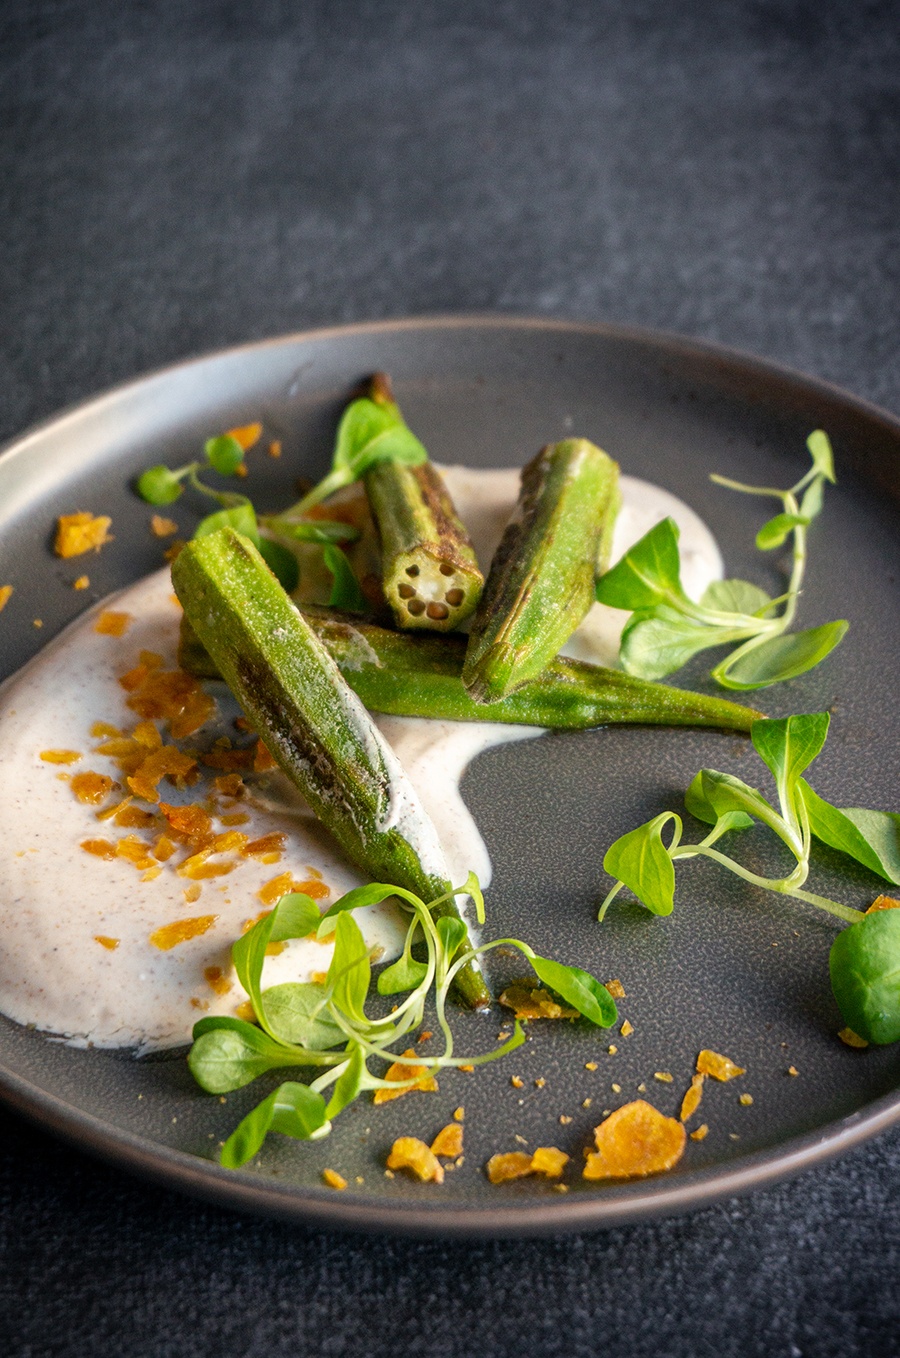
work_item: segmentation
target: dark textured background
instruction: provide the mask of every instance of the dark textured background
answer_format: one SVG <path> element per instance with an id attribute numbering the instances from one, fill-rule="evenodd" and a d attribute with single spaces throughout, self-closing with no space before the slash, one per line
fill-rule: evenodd
<path id="1" fill-rule="evenodd" d="M 320 323 L 442 311 L 499 310 L 634 322 L 716 339 L 801 367 L 899 411 L 900 7 L 874 3 L 525 2 L 217 3 L 10 3 L 0 4 L 0 436 L 127 376 L 202 350 Z M 566 1355 L 875 1355 L 900 1353 L 900 1133 L 780 1188 L 675 1221 L 558 1241 L 448 1246 L 322 1235 L 224 1213 L 130 1181 L 0 1112 L 0 1352 L 13 1358 L 140 1355 Z"/>

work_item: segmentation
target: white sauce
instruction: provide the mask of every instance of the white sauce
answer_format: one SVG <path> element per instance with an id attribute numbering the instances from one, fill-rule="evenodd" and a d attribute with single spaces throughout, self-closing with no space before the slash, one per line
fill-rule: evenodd
<path id="1" fill-rule="evenodd" d="M 125 858 L 99 859 L 78 847 L 87 839 L 117 840 L 130 833 L 152 842 L 154 834 L 97 820 L 96 808 L 78 802 L 64 776 L 88 770 L 120 777 L 111 759 L 92 752 L 98 743 L 89 732 L 97 720 L 130 731 L 138 721 L 118 681 L 144 649 L 158 653 L 174 669 L 179 613 L 163 570 L 101 605 L 131 614 L 134 620 L 121 638 L 94 632 L 98 608 L 82 616 L 0 689 L 0 740 L 4 756 L 0 792 L 0 1012 L 81 1045 L 151 1049 L 188 1042 L 192 1025 L 201 1014 L 234 1013 L 245 998 L 230 969 L 230 945 L 245 924 L 264 908 L 255 893 L 274 877 L 288 871 L 298 882 L 321 876 L 334 899 L 362 881 L 280 772 L 249 780 L 253 795 L 228 810 L 247 813 L 251 820 L 235 828 L 254 838 L 276 831 L 288 832 L 287 848 L 274 866 L 244 858 L 230 875 L 203 881 L 200 899 L 187 903 L 183 891 L 192 884 L 175 870 L 188 851 L 180 849 L 149 882 Z M 492 876 L 487 849 L 458 790 L 463 771 L 476 755 L 494 745 L 541 734 L 536 728 L 378 716 L 376 721 L 432 821 L 454 882 L 474 870 L 485 887 Z M 647 483 L 623 476 L 623 506 L 615 532 L 613 560 L 668 513 L 680 525 L 683 578 L 688 592 L 696 597 L 723 570 L 717 546 L 702 521 L 674 496 Z M 442 470 L 483 565 L 488 563 L 518 498 L 517 470 L 479 472 L 453 466 Z M 564 653 L 606 664 L 613 664 L 626 614 L 596 605 Z M 267 960 L 265 983 L 305 980 L 328 969 L 331 946 L 300 939 Z M 399 954 L 404 928 L 399 911 L 385 903 L 356 914 L 368 945 L 386 958 Z M 178 920 L 215 915 L 207 931 L 163 952 L 149 941 L 155 931 Z M 220 709 L 215 722 L 180 744 L 188 748 L 204 746 L 231 727 L 238 710 L 222 684 L 212 686 Z M 203 802 L 210 788 L 203 782 L 181 793 L 164 783 L 162 798 L 174 804 Z M 82 759 L 64 767 L 41 760 L 40 753 L 51 750 L 76 750 Z M 233 983 L 227 995 L 217 994 L 203 973 L 215 966 Z M 96 939 L 118 940 L 111 950 Z"/>

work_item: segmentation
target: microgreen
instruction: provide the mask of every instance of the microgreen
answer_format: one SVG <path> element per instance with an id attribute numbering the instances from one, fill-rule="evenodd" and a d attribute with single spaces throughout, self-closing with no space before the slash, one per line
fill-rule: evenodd
<path id="1" fill-rule="evenodd" d="M 298 502 L 293 512 L 303 514 L 334 492 L 359 479 L 372 467 L 382 461 L 394 461 L 404 465 L 419 465 L 427 460 L 427 451 L 406 424 L 396 403 L 384 397 L 376 401 L 368 397 L 361 397 L 347 406 L 340 420 L 330 472 Z"/>
<path id="2" fill-rule="evenodd" d="M 665 812 L 615 841 L 605 853 L 603 868 L 617 880 L 600 907 L 600 920 L 624 887 L 655 915 L 668 915 L 674 906 L 676 863 L 699 856 L 707 857 L 754 886 L 813 905 L 850 924 L 832 946 L 830 965 L 833 991 L 847 1023 L 864 1039 L 878 1044 L 900 1039 L 900 910 L 877 911 L 872 916 L 805 889 L 814 838 L 846 854 L 892 883 L 900 883 L 900 814 L 854 808 L 837 809 L 816 794 L 803 775 L 825 745 L 830 719 L 826 712 L 755 721 L 750 732 L 755 749 L 774 779 L 776 794 L 774 802 L 735 776 L 708 769 L 699 770 L 684 796 L 688 812 L 713 827 L 699 843 L 682 843 L 683 821 L 675 812 Z M 775 833 L 794 860 L 793 869 L 781 876 L 764 878 L 715 846 L 725 834 L 749 827 L 757 820 Z M 876 922 L 886 916 L 896 916 L 893 923 Z M 670 832 L 667 845 L 662 832 Z"/>
<path id="3" fill-rule="evenodd" d="M 361 398 L 348 405 L 339 425 L 331 472 L 296 504 L 277 515 L 259 515 L 248 496 L 216 489 L 200 479 L 200 473 L 211 470 L 223 476 L 235 475 L 244 465 L 244 451 L 233 435 L 222 435 L 206 440 L 203 458 L 173 469 L 161 464 L 147 469 L 135 484 L 140 497 L 154 505 L 170 504 L 181 496 L 186 484 L 202 495 L 216 500 L 221 507 L 201 520 L 193 536 L 202 537 L 228 525 L 251 540 L 288 593 L 299 584 L 299 564 L 294 548 L 301 543 L 317 545 L 322 549 L 324 563 L 333 578 L 328 606 L 355 612 L 365 612 L 368 606 L 348 559 L 340 547 L 359 538 L 359 530 L 341 521 L 307 517 L 309 510 L 329 495 L 363 476 L 371 466 L 390 459 L 413 466 L 428 459 L 425 449 L 405 424 L 396 404 L 381 392 L 380 399 Z"/>
<path id="4" fill-rule="evenodd" d="M 483 903 L 477 879 L 472 873 L 462 886 L 428 904 L 408 890 L 380 882 L 351 890 L 321 916 L 315 903 L 299 892 L 286 896 L 233 945 L 232 955 L 238 977 L 249 997 L 257 1023 L 226 1017 L 206 1017 L 196 1024 L 188 1065 L 201 1088 L 218 1095 L 239 1088 L 266 1073 L 290 1067 L 306 1067 L 321 1072 L 307 1084 L 289 1081 L 280 1085 L 246 1116 L 223 1146 L 222 1165 L 238 1167 L 256 1154 L 270 1130 L 302 1140 L 327 1135 L 333 1118 L 365 1091 L 389 1086 L 369 1069 L 370 1060 L 390 1061 L 423 1019 L 426 1000 L 431 991 L 445 1050 L 416 1060 L 428 1070 L 492 1062 L 518 1047 L 525 1039 L 519 1023 L 505 1043 L 476 1056 L 457 1056 L 446 1010 L 447 994 L 459 969 L 497 946 L 514 946 L 529 960 L 538 978 L 594 1025 L 609 1027 L 617 1020 L 616 1005 L 606 988 L 586 971 L 539 956 L 520 940 L 504 939 L 467 949 L 464 924 L 452 915 L 433 917 L 433 908 L 456 896 L 472 896 L 483 919 Z M 365 1009 L 373 988 L 369 950 L 353 913 L 389 898 L 397 899 L 410 917 L 401 959 L 381 971 L 376 989 L 379 995 L 405 995 L 386 1017 L 370 1017 Z M 335 939 L 332 958 L 323 983 L 285 983 L 263 988 L 263 971 L 269 943 L 309 936 Z M 424 960 L 412 957 L 413 947 L 424 949 Z"/>
<path id="5" fill-rule="evenodd" d="M 712 481 L 744 494 L 780 500 L 782 509 L 759 529 L 755 543 L 760 550 L 771 551 L 791 541 L 792 565 L 787 591 L 775 599 L 751 582 L 735 579 L 712 582 L 698 603 L 688 597 L 682 585 L 678 527 L 671 518 L 663 520 L 640 539 L 596 584 L 599 602 L 632 612 L 622 632 L 620 659 L 625 671 L 656 681 L 677 670 L 702 650 L 725 645 L 736 647 L 710 673 L 721 686 L 742 691 L 763 687 L 801 675 L 822 661 L 842 640 L 849 624 L 841 620 L 791 634 L 806 566 L 808 526 L 822 509 L 825 482 L 835 482 L 831 444 L 823 430 L 815 430 L 806 441 L 813 467 L 789 490 L 749 486 L 713 474 Z"/>

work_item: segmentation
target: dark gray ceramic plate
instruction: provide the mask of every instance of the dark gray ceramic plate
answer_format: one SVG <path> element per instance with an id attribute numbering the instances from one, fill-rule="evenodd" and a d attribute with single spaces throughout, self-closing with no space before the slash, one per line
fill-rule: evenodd
<path id="1" fill-rule="evenodd" d="M 537 949 L 625 982 L 621 1014 L 635 1026 L 629 1038 L 569 1024 L 537 1024 L 527 1047 L 475 1075 L 447 1074 L 437 1095 L 415 1095 L 379 1109 L 360 1104 L 342 1115 L 329 1142 L 309 1146 L 274 1137 L 253 1169 L 230 1174 L 213 1163 L 214 1148 L 261 1093 L 258 1086 L 219 1102 L 194 1087 L 181 1057 L 139 1062 L 128 1055 L 74 1050 L 0 1020 L 0 1093 L 10 1104 L 71 1141 L 123 1167 L 223 1203 L 335 1226 L 425 1234 L 511 1235 L 580 1229 L 684 1209 L 748 1189 L 834 1156 L 900 1119 L 900 1049 L 852 1051 L 836 1040 L 841 1019 L 829 991 L 826 957 L 835 931 L 828 918 L 751 891 L 707 863 L 683 868 L 674 916 L 661 921 L 623 904 L 598 928 L 595 907 L 605 888 L 601 857 L 612 839 L 665 807 L 676 808 L 694 771 L 709 764 L 759 782 L 761 768 L 742 738 L 712 733 L 625 728 L 546 738 L 489 752 L 468 771 L 463 788 L 494 857 L 495 877 L 488 899 L 490 933 L 526 937 Z M 832 735 L 812 779 L 822 794 L 845 805 L 893 806 L 900 731 L 896 703 L 900 422 L 838 390 L 752 358 L 682 339 L 607 327 L 495 318 L 395 322 L 291 336 L 190 362 L 124 386 L 24 435 L 0 460 L 0 581 L 17 587 L 0 623 L 0 675 L 16 669 L 88 603 L 160 565 L 160 543 L 147 531 L 151 511 L 128 488 L 136 473 L 152 462 L 188 460 L 209 433 L 260 418 L 285 447 L 280 462 L 257 454 L 249 488 L 269 508 L 288 501 L 297 474 L 318 475 L 325 466 L 339 409 L 349 387 L 376 367 L 392 372 L 406 416 L 438 460 L 517 466 L 547 441 L 582 432 L 607 448 L 628 472 L 656 480 L 695 506 L 716 532 L 730 570 L 778 592 L 777 562 L 753 550 L 758 506 L 708 482 L 710 470 L 755 483 L 788 485 L 806 470 L 805 435 L 819 425 L 833 438 L 840 479 L 813 534 L 803 625 L 846 616 L 852 623 L 846 644 L 816 672 L 758 697 L 769 714 L 832 709 Z M 701 1116 L 711 1130 L 669 1175 L 617 1186 L 585 1185 L 577 1171 L 594 1123 L 646 1085 L 649 1098 L 666 1113 L 676 1113 L 700 1048 L 710 1046 L 747 1067 L 744 1079 L 706 1088 Z M 396 1135 L 433 1136 L 460 1103 L 466 1106 L 466 1162 L 439 1188 L 384 1176 L 385 1155 Z M 90 562 L 91 595 L 69 588 L 84 563 L 59 561 L 49 550 L 55 517 L 76 507 L 112 514 L 116 541 Z M 519 1148 L 516 1136 L 571 1153 L 568 1194 L 532 1179 L 492 1188 L 482 1170 L 492 1152 Z M 815 859 L 816 889 L 859 906 L 875 897 L 877 880 L 825 851 Z M 460 1044 L 491 1047 L 501 1024 L 497 1012 L 490 1018 L 460 1017 Z M 351 1182 L 343 1194 L 323 1187 L 320 1171 L 330 1164 Z M 760 865 L 773 864 L 762 835 L 743 841 Z M 180 501 L 175 514 L 187 534 L 195 507 Z M 678 678 L 703 687 L 702 664 Z"/>

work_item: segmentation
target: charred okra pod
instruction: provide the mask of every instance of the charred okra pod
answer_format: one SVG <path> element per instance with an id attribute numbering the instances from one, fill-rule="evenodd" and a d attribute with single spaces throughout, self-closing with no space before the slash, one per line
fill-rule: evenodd
<path id="1" fill-rule="evenodd" d="M 469 536 L 458 517 L 443 480 L 430 461 L 408 466 L 396 461 L 383 461 L 368 469 L 364 483 L 381 542 L 383 591 L 399 628 L 450 631 L 473 612 L 481 595 L 483 579 Z M 385 374 L 378 373 L 371 381 L 368 398 L 383 409 L 396 412 L 397 419 L 403 421 Z"/>
<path id="2" fill-rule="evenodd" d="M 575 730 L 622 723 L 713 727 L 746 732 L 761 714 L 740 704 L 637 678 L 623 672 L 564 658 L 553 659 L 538 678 L 525 683 L 507 698 L 492 704 L 476 703 L 465 691 L 461 677 L 467 639 L 460 635 L 441 637 L 397 633 L 329 609 L 307 608 L 302 613 L 341 670 L 347 682 L 368 709 L 393 715 L 425 717 L 441 720 L 502 722 Z M 213 661 L 183 617 L 179 661 L 183 669 L 205 678 L 219 677 Z"/>
<path id="3" fill-rule="evenodd" d="M 334 661 L 296 609 L 249 540 L 227 528 L 188 543 L 172 565 L 174 590 L 199 638 L 269 750 L 351 859 L 375 880 L 391 882 L 432 900 L 450 889 L 446 864 L 435 830 L 409 780 L 361 702 L 344 681 Z M 462 998 L 473 1007 L 483 1007 L 491 1000 L 479 970 L 471 963 L 458 974 L 457 987 Z M 438 907 L 438 913 L 459 914 L 452 899 Z"/>
<path id="4" fill-rule="evenodd" d="M 570 439 L 544 448 L 523 470 L 518 504 L 496 551 L 472 628 L 462 675 L 467 691 L 476 702 L 495 702 L 506 697 L 521 684 L 538 676 L 581 622 L 594 601 L 596 573 L 604 568 L 610 547 L 612 530 L 619 507 L 618 466 L 601 450 L 585 439 Z"/>

